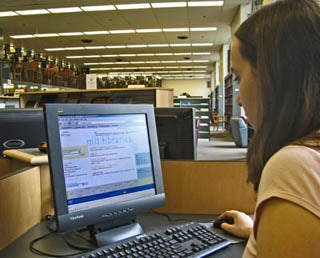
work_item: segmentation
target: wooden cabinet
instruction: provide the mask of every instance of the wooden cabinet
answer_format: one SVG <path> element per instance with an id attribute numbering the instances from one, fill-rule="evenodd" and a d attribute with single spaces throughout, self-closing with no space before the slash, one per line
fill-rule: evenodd
<path id="1" fill-rule="evenodd" d="M 240 116 L 241 114 L 240 106 L 237 105 L 236 100 L 238 96 L 239 91 L 239 87 L 238 83 L 234 78 L 234 77 L 233 73 L 229 73 L 225 78 L 225 128 L 230 131 L 230 120 L 232 116 Z"/>
<path id="2" fill-rule="evenodd" d="M 189 97 L 187 98 L 175 98 L 174 101 L 174 107 L 191 107 L 195 108 L 195 112 L 196 118 L 200 119 L 199 138 L 210 138 L 210 118 L 209 114 L 210 110 L 209 108 L 210 102 L 210 98 L 195 98 Z"/>
<path id="3" fill-rule="evenodd" d="M 173 107 L 173 89 L 152 88 L 132 89 L 124 88 L 122 89 L 117 88 L 113 89 L 85 90 L 67 90 L 51 91 L 27 92 L 20 94 L 20 108 L 37 108 L 41 107 L 46 103 L 107 103 L 140 104 L 152 104 L 156 107 Z"/>

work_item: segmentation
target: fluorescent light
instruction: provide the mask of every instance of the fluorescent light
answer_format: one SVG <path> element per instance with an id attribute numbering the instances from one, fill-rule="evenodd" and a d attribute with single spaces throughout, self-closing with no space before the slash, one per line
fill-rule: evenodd
<path id="1" fill-rule="evenodd" d="M 112 34 L 120 34 L 131 33 L 135 33 L 135 30 L 128 29 L 130 30 L 110 30 L 109 32 Z"/>
<path id="2" fill-rule="evenodd" d="M 169 44 L 148 44 L 148 47 L 169 47 Z"/>
<path id="3" fill-rule="evenodd" d="M 119 55 L 114 54 L 111 54 L 107 55 L 101 55 L 101 57 L 117 57 Z"/>
<path id="4" fill-rule="evenodd" d="M 193 62 L 209 62 L 209 60 L 193 60 Z"/>
<path id="5" fill-rule="evenodd" d="M 192 55 L 209 55 L 212 53 L 208 52 L 196 52 L 192 53 Z"/>
<path id="6" fill-rule="evenodd" d="M 189 7 L 195 7 L 212 6 L 223 6 L 224 2 L 225 1 L 189 1 L 188 4 Z"/>
<path id="7" fill-rule="evenodd" d="M 13 16 L 17 16 L 18 14 L 12 11 L 6 11 L 4 12 L 0 12 L 0 17 L 6 17 Z"/>
<path id="8" fill-rule="evenodd" d="M 137 55 L 135 54 L 120 54 L 117 56 L 122 57 L 133 57 Z"/>
<path id="9" fill-rule="evenodd" d="M 66 49 L 62 48 L 46 48 L 45 51 L 63 51 Z"/>
<path id="10" fill-rule="evenodd" d="M 84 65 L 97 65 L 101 64 L 96 62 L 94 63 L 84 63 Z"/>
<path id="11" fill-rule="evenodd" d="M 110 48 L 114 49 L 115 48 L 126 48 L 126 46 L 124 45 L 115 45 L 111 46 L 106 46 L 106 48 L 110 49 Z"/>
<path id="12" fill-rule="evenodd" d="M 146 62 L 142 61 L 134 61 L 130 62 L 130 64 L 144 64 Z"/>
<path id="13" fill-rule="evenodd" d="M 98 58 L 101 56 L 99 55 L 84 55 L 83 58 Z"/>
<path id="14" fill-rule="evenodd" d="M 150 4 L 148 3 L 143 3 L 139 4 L 122 4 L 116 5 L 117 9 L 122 10 L 137 9 L 144 9 L 151 8 Z"/>
<path id="15" fill-rule="evenodd" d="M 174 53 L 175 56 L 187 55 L 191 55 L 193 53 Z"/>
<path id="16" fill-rule="evenodd" d="M 127 45 L 128 48 L 145 48 L 148 46 L 145 44 L 138 44 L 134 45 Z"/>
<path id="17" fill-rule="evenodd" d="M 65 13 L 78 12 L 82 12 L 82 10 L 78 7 L 67 7 L 65 8 L 49 8 L 48 10 L 52 13 Z"/>
<path id="18" fill-rule="evenodd" d="M 80 8 L 83 10 L 88 12 L 93 11 L 103 11 L 114 10 L 116 9 L 114 5 L 102 5 L 98 6 L 81 6 Z"/>
<path id="19" fill-rule="evenodd" d="M 212 43 L 193 43 L 190 45 L 195 46 L 211 46 L 214 44 Z"/>
<path id="20" fill-rule="evenodd" d="M 191 46 L 191 44 L 187 43 L 181 43 L 177 44 L 170 44 L 170 47 L 180 47 L 187 46 Z"/>
<path id="21" fill-rule="evenodd" d="M 173 60 L 168 60 L 164 61 L 161 61 L 161 63 L 177 63 L 177 61 Z"/>
<path id="22" fill-rule="evenodd" d="M 154 54 L 152 53 L 140 53 L 142 54 L 137 54 L 137 56 L 154 56 Z"/>
<path id="23" fill-rule="evenodd" d="M 40 37 L 38 38 L 47 37 L 56 37 L 60 36 L 56 33 L 43 33 L 41 34 L 34 34 L 35 37 Z"/>
<path id="24" fill-rule="evenodd" d="M 163 32 L 184 32 L 189 31 L 189 28 L 163 28 L 163 30 L 162 28 Z"/>
<path id="25" fill-rule="evenodd" d="M 161 3 L 151 3 L 152 7 L 155 8 L 165 8 L 180 7 L 186 7 L 186 2 L 165 2 Z"/>
<path id="26" fill-rule="evenodd" d="M 171 56 L 174 54 L 172 53 L 155 53 L 155 56 Z"/>
<path id="27" fill-rule="evenodd" d="M 81 32 L 67 32 L 65 33 L 57 33 L 61 36 L 76 36 L 83 35 L 83 33 Z"/>
<path id="28" fill-rule="evenodd" d="M 83 58 L 83 56 L 66 56 L 67 59 L 78 59 Z"/>
<path id="29" fill-rule="evenodd" d="M 107 47 L 103 46 L 89 46 L 87 47 L 84 48 L 90 50 L 93 49 L 104 49 Z"/>
<path id="30" fill-rule="evenodd" d="M 98 35 L 105 34 L 109 34 L 109 31 L 85 31 L 87 32 L 83 32 L 83 34 L 88 35 Z"/>
<path id="31" fill-rule="evenodd" d="M 12 35 L 9 37 L 16 39 L 21 39 L 30 38 L 34 38 L 35 36 L 31 34 L 27 34 L 25 35 Z"/>
<path id="32" fill-rule="evenodd" d="M 45 9 L 36 9 L 32 10 L 22 10 L 14 11 L 20 15 L 32 15 L 47 14 L 49 13 L 49 11 Z"/>
<path id="33" fill-rule="evenodd" d="M 160 32 L 163 30 L 159 29 L 136 29 L 136 32 L 139 33 L 149 33 L 156 32 Z"/>
<path id="34" fill-rule="evenodd" d="M 217 29 L 217 27 L 205 27 L 201 28 L 202 27 L 198 28 L 190 28 L 190 31 L 216 31 Z"/>
<path id="35" fill-rule="evenodd" d="M 65 50 L 83 50 L 86 48 L 82 47 L 65 47 Z"/>

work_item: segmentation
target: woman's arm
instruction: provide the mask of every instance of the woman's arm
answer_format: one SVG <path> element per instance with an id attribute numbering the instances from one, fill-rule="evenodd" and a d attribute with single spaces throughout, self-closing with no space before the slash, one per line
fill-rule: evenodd
<path id="1" fill-rule="evenodd" d="M 285 257 L 296 258 L 311 258 L 320 257 L 320 246 L 319 242 L 320 236 L 320 219 L 310 212 L 294 203 L 278 198 L 271 198 L 263 203 L 256 217 L 256 223 L 257 252 L 259 258 L 281 258 Z"/>

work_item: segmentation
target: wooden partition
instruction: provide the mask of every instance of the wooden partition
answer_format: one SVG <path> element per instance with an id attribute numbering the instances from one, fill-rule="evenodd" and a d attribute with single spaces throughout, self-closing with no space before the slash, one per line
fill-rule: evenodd
<path id="1" fill-rule="evenodd" d="M 4 247 L 14 240 L 30 228 L 41 220 L 41 197 L 40 175 L 40 171 L 39 167 L 30 166 L 25 163 L 26 167 L 16 171 L 5 174 L 3 172 L 0 178 L 0 249 Z M 2 163 L 7 163 L 6 161 L 2 162 L 0 161 L 0 167 Z"/>
<path id="2" fill-rule="evenodd" d="M 160 212 L 171 213 L 198 214 L 219 214 L 228 209 L 237 209 L 253 215 L 255 205 L 256 195 L 251 184 L 246 183 L 247 173 L 247 168 L 245 162 L 194 161 L 162 161 L 162 168 L 165 192 L 166 194 L 166 205 L 162 208 L 156 210 Z"/>

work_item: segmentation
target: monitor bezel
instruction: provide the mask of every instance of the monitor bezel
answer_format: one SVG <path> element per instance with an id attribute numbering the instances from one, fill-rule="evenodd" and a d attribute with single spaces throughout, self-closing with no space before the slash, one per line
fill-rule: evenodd
<path id="1" fill-rule="evenodd" d="M 55 213 L 56 227 L 56 231 L 66 231 L 72 229 L 88 226 L 101 223 L 108 223 L 112 224 L 112 221 L 124 219 L 128 217 L 134 216 L 141 212 L 146 211 L 163 206 L 165 202 L 165 197 L 162 178 L 161 164 L 160 160 L 153 105 L 143 104 L 45 104 L 44 109 L 44 115 L 48 145 L 48 154 Z M 149 142 L 154 173 L 155 191 L 155 195 L 145 197 L 121 203 L 106 205 L 87 210 L 70 213 L 68 211 L 66 191 L 61 151 L 61 147 L 59 134 L 58 119 L 59 115 L 83 115 L 86 114 L 90 115 L 109 114 L 145 114 L 146 118 L 149 135 Z"/>

